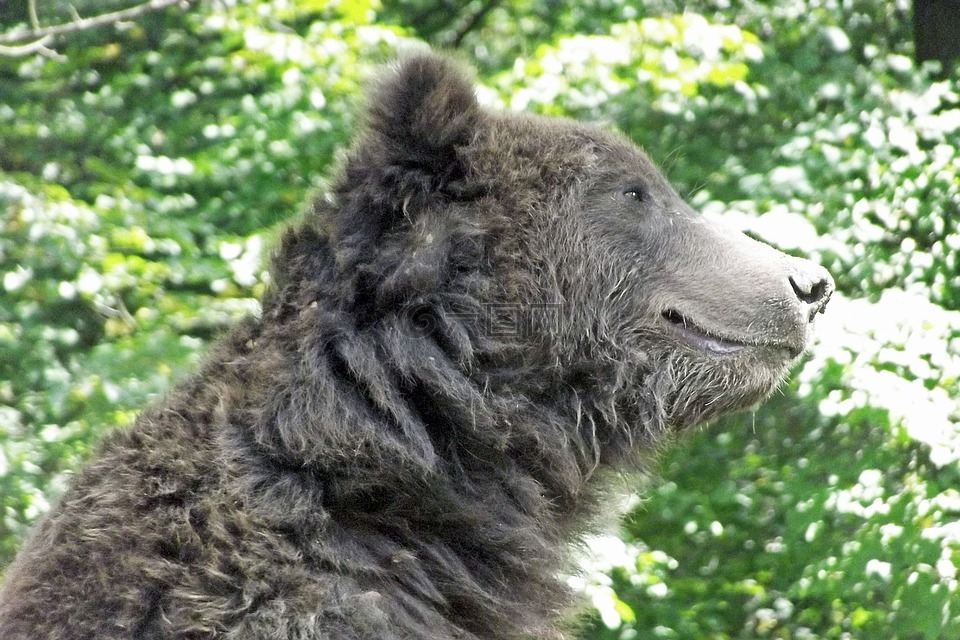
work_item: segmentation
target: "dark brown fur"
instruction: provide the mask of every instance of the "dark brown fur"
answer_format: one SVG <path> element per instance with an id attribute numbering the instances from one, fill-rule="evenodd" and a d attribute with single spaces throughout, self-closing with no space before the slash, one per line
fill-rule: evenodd
<path id="1" fill-rule="evenodd" d="M 645 156 L 622 137 L 578 123 L 483 111 L 459 68 L 441 58 L 415 55 L 385 75 L 372 97 L 367 126 L 346 162 L 333 205 L 319 202 L 305 220 L 286 234 L 273 260 L 274 286 L 263 302 L 262 317 L 243 322 L 212 351 L 202 371 L 143 414 L 133 428 L 112 433 L 8 571 L 0 599 L 0 639 L 9 640 L 145 638 L 149 639 L 310 640 L 557 637 L 571 597 L 560 579 L 569 545 L 592 526 L 606 475 L 640 468 L 674 432 L 761 400 L 805 346 L 811 314 L 823 308 L 832 286 L 823 270 L 708 223 L 690 212 Z"/>

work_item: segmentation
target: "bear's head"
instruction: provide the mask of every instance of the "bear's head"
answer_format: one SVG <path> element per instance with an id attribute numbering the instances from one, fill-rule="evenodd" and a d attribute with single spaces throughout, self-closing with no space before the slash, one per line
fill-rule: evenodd
<path id="1" fill-rule="evenodd" d="M 791 363 L 806 349 L 814 316 L 825 308 L 834 285 L 824 268 L 787 255 L 693 212 L 642 151 L 621 135 L 579 122 L 487 110 L 477 103 L 473 83 L 448 59 L 418 54 L 400 62 L 382 78 L 371 98 L 365 132 L 348 157 L 327 224 L 338 272 L 346 278 L 344 303 L 359 325 L 372 327 L 402 313 L 457 366 L 482 383 L 532 396 L 553 394 L 563 388 L 595 406 L 605 420 L 632 422 L 662 431 L 684 428 L 758 402 L 777 386 Z"/>

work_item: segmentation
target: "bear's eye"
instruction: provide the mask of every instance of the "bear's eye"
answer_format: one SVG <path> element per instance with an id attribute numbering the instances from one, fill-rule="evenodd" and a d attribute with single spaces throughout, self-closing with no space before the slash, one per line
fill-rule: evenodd
<path id="1" fill-rule="evenodd" d="M 644 186 L 639 184 L 633 184 L 624 189 L 623 195 L 632 199 L 638 202 L 644 201 L 648 198 L 648 194 Z"/>

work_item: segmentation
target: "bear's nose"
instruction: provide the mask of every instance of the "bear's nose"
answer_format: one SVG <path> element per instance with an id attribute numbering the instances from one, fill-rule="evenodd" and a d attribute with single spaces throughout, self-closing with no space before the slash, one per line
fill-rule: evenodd
<path id="1" fill-rule="evenodd" d="M 799 301 L 808 306 L 808 320 L 812 321 L 817 313 L 823 313 L 828 302 L 835 289 L 835 285 L 832 277 L 826 269 L 818 265 L 802 260 L 802 264 L 796 265 L 793 272 L 789 277 L 790 284 Z"/>

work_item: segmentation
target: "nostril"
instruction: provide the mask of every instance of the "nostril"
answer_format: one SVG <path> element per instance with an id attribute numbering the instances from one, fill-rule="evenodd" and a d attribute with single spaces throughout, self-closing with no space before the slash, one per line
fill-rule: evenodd
<path id="1" fill-rule="evenodd" d="M 808 281 L 802 281 L 791 275 L 790 282 L 794 291 L 799 299 L 804 302 L 810 304 L 815 304 L 825 296 L 827 285 L 826 280 Z"/>
<path id="2" fill-rule="evenodd" d="M 789 280 L 794 292 L 799 300 L 811 306 L 810 319 L 818 312 L 823 312 L 834 290 L 834 284 L 830 275 L 823 268 L 819 268 L 814 271 L 796 273 L 790 276 Z"/>

